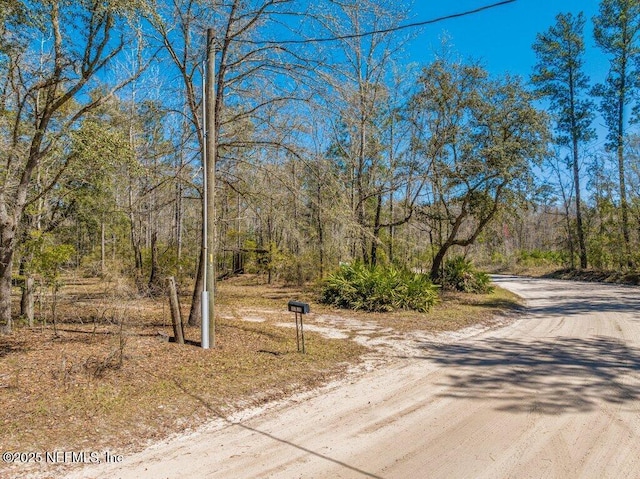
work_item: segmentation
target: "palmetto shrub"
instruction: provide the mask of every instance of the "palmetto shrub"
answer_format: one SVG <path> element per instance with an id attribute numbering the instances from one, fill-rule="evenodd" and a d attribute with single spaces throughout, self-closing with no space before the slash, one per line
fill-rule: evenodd
<path id="1" fill-rule="evenodd" d="M 408 271 L 391 267 L 378 266 L 372 267 L 366 266 L 361 263 L 355 263 L 351 265 L 343 265 L 323 282 L 321 290 L 321 302 L 342 308 L 375 312 L 387 312 L 399 309 L 408 309 L 426 313 L 438 300 L 438 286 L 433 284 L 428 275 Z"/>
<path id="2" fill-rule="evenodd" d="M 457 256 L 446 261 L 444 267 L 444 271 L 442 279 L 442 284 L 444 288 L 457 290 L 457 291 L 473 293 L 487 293 L 492 291 L 489 275 L 476 269 L 470 261 L 462 256 Z"/>

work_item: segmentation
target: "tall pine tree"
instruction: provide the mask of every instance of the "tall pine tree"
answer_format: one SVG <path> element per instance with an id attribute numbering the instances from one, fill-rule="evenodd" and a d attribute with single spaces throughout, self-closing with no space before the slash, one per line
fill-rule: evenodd
<path id="1" fill-rule="evenodd" d="M 580 268 L 587 268 L 587 252 L 584 228 L 582 218 L 579 145 L 593 138 L 594 130 L 590 127 L 594 117 L 594 103 L 584 97 L 589 87 L 589 79 L 582 70 L 584 51 L 583 31 L 585 22 L 584 16 L 582 12 L 575 16 L 570 13 L 557 15 L 555 24 L 546 31 L 538 35 L 533 47 L 538 59 L 531 79 L 538 92 L 550 101 L 550 106 L 556 117 L 556 140 L 558 144 L 571 150 L 570 168 L 572 169 L 576 203 L 576 218 L 580 260 Z"/>
<path id="2" fill-rule="evenodd" d="M 594 36 L 597 44 L 610 58 L 610 68 L 604 84 L 600 84 L 594 89 L 594 93 L 602 98 L 600 109 L 609 131 L 607 146 L 617 154 L 620 203 L 625 261 L 621 261 L 628 266 L 632 266 L 630 242 L 629 207 L 626 188 L 625 157 L 625 143 L 628 125 L 638 121 L 638 114 L 634 118 L 630 113 L 634 100 L 640 88 L 640 73 L 638 69 L 640 62 L 640 0 L 602 0 L 599 13 L 594 19 Z"/>

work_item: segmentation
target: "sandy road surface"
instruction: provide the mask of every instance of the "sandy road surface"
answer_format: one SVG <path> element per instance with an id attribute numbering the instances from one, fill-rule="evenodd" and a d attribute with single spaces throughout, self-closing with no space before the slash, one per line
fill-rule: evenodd
<path id="1" fill-rule="evenodd" d="M 640 288 L 500 277 L 496 282 L 528 299 L 529 312 L 506 327 L 462 337 L 421 339 L 406 355 L 388 359 L 388 364 L 333 387 L 325 388 L 314 396 L 290 402 L 257 415 L 221 420 L 194 434 L 158 445 L 127 459 L 119 468 L 100 466 L 79 471 L 72 477 L 119 478 L 486 478 L 640 478 Z"/>

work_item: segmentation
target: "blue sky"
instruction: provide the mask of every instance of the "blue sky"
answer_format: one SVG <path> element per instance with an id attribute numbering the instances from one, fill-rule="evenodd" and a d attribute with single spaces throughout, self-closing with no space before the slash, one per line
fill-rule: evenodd
<path id="1" fill-rule="evenodd" d="M 535 55 L 531 48 L 536 38 L 536 34 L 545 30 L 555 23 L 555 16 L 559 13 L 576 13 L 583 11 L 587 19 L 585 27 L 585 37 L 587 52 L 585 59 L 585 70 L 591 76 L 592 82 L 601 81 L 605 78 L 608 67 L 608 61 L 600 51 L 596 49 L 593 40 L 591 18 L 598 13 L 599 0 L 516 0 L 516 2 L 485 11 L 469 16 L 445 21 L 422 28 L 405 48 L 410 61 L 422 64 L 428 63 L 432 58 L 432 52 L 438 48 L 443 32 L 447 32 L 456 51 L 464 57 L 480 60 L 490 72 L 497 75 L 507 72 L 525 77 L 529 76 L 536 61 Z M 420 21 L 469 10 L 493 3 L 497 0 L 416 1 L 411 12 L 408 22 Z"/>

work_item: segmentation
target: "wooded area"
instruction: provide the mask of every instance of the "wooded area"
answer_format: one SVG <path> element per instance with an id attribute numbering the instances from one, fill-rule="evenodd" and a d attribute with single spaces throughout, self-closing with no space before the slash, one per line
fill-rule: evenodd
<path id="1" fill-rule="evenodd" d="M 94 1 L 2 0 L 0 14 L 0 329 L 9 334 L 17 317 L 34 324 L 34 289 L 47 289 L 55 299 L 65 268 L 78 268 L 88 275 L 115 275 L 133 279 L 140 295 L 160 295 L 170 275 L 193 293 L 189 325 L 199 324 L 204 262 L 202 243 L 203 198 L 202 163 L 205 133 L 203 122 L 203 73 L 207 28 L 214 28 L 216 52 L 214 144 L 216 155 L 216 261 L 219 275 L 253 272 L 297 284 L 325 277 L 345 261 L 425 271 L 438 283 L 447 259 L 464 255 L 483 265 L 506 266 L 516 258 L 539 257 L 567 267 L 637 272 L 640 261 L 640 74 L 640 0 L 603 0 L 590 32 L 583 15 L 563 14 L 532 46 L 539 61 L 530 78 L 490 75 L 481 64 L 459 58 L 445 40 L 429 64 L 407 67 L 400 52 L 410 33 L 396 29 L 405 22 L 403 2 L 380 0 L 298 2 L 293 0 L 207 1 Z M 603 84 L 593 84 L 584 71 L 586 35 L 592 35 L 611 68 Z M 12 284 L 22 289 L 21 312 L 11 308 Z M 604 133 L 597 132 L 597 120 L 607 126 Z"/>

